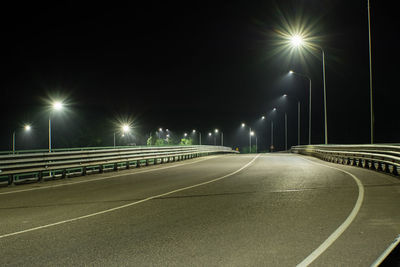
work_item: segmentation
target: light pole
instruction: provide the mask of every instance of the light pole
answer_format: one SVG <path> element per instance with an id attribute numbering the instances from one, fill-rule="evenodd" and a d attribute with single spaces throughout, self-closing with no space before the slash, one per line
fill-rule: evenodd
<path id="1" fill-rule="evenodd" d="M 250 134 L 250 136 L 255 136 L 256 144 L 256 152 L 255 150 L 256 154 L 258 151 L 258 147 L 257 134 L 256 136 L 254 131 L 251 131 Z"/>
<path id="2" fill-rule="evenodd" d="M 292 70 L 290 70 L 289 73 L 292 74 L 297 75 L 301 77 L 305 78 L 309 80 L 309 127 L 308 132 L 309 130 L 308 143 L 310 146 L 311 142 L 311 133 L 312 117 L 311 113 L 312 107 L 312 93 L 311 95 L 312 89 L 311 91 L 312 85 L 311 78 L 303 74 L 296 72 L 295 72 Z"/>
<path id="3" fill-rule="evenodd" d="M 131 126 L 128 124 L 122 124 L 120 127 L 120 131 L 122 132 L 122 136 L 123 136 L 128 133 L 130 132 Z M 116 133 L 114 130 L 114 148 L 116 148 Z"/>
<path id="4" fill-rule="evenodd" d="M 310 47 L 314 49 L 318 49 L 321 51 L 322 57 L 322 61 L 323 81 L 323 88 L 324 108 L 324 119 L 325 139 L 325 144 L 328 144 L 328 135 L 327 118 L 327 114 L 326 93 L 326 85 L 325 64 L 325 53 L 322 47 L 318 45 L 313 44 L 309 44 L 308 48 L 309 47 Z M 290 38 L 290 42 L 293 47 L 299 47 L 304 45 L 304 43 L 303 38 L 299 35 L 295 35 Z"/>
<path id="5" fill-rule="evenodd" d="M 214 130 L 215 134 L 214 139 L 214 143 L 216 143 L 215 139 L 216 141 L 216 136 L 219 132 L 221 137 L 220 144 L 222 147 L 223 145 L 223 132 L 221 132 L 217 129 Z"/>
<path id="6" fill-rule="evenodd" d="M 252 130 L 250 126 L 249 128 L 249 153 L 251 153 L 251 137 L 252 135 L 251 134 Z M 244 123 L 242 123 L 241 126 L 243 128 L 247 125 Z"/>
<path id="7" fill-rule="evenodd" d="M 297 144 L 300 145 L 300 121 L 301 117 L 300 112 L 301 112 L 300 107 L 301 103 L 300 102 L 296 97 L 291 96 L 289 97 L 293 97 L 297 102 L 298 109 L 297 111 L 298 119 L 297 117 L 298 121 L 298 139 L 297 137 L 298 141 Z M 289 96 L 286 94 L 284 94 L 283 97 L 286 98 Z"/>
<path id="8" fill-rule="evenodd" d="M 60 111 L 62 110 L 64 105 L 63 104 L 61 101 L 56 101 L 52 104 L 51 109 L 51 111 L 49 115 L 48 127 L 49 139 L 49 145 L 48 150 L 50 154 L 52 147 L 52 138 L 51 133 L 52 135 L 51 121 L 51 117 L 52 111 Z"/>
<path id="9" fill-rule="evenodd" d="M 201 132 L 197 132 L 199 133 L 199 145 L 201 145 Z M 196 130 L 194 128 L 192 131 L 192 134 L 196 134 Z"/>
<path id="10" fill-rule="evenodd" d="M 371 42 L 371 32 L 370 13 L 370 0 L 367 1 L 368 9 L 368 26 L 369 46 L 369 74 L 370 96 L 370 132 L 371 144 L 375 143 L 374 142 L 374 117 L 373 100 L 372 75 L 372 61 Z"/>
<path id="11" fill-rule="evenodd" d="M 16 148 L 16 130 L 14 130 L 12 136 L 12 150 L 13 154 L 15 154 Z M 27 123 L 24 127 L 24 131 L 27 132 L 31 130 L 31 126 L 28 124 Z"/>
<path id="12" fill-rule="evenodd" d="M 285 124 L 285 152 L 287 149 L 287 114 L 285 110 L 284 114 Z M 277 108 L 273 108 L 274 113 L 275 112 L 278 112 Z"/>

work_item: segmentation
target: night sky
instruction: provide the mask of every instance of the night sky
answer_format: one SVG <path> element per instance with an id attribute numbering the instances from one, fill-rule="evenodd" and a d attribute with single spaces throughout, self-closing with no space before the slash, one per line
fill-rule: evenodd
<path id="1" fill-rule="evenodd" d="M 370 143 L 369 76 L 367 2 L 359 0 L 347 1 L 337 0 L 269 1 L 258 1 L 159 3 L 105 4 L 83 4 L 79 2 L 55 3 L 51 5 L 34 3 L 3 6 L 1 19 L 1 72 L 0 89 L 1 109 L 0 150 L 10 150 L 12 131 L 16 131 L 17 149 L 46 148 L 49 99 L 63 99 L 68 109 L 61 114 L 52 114 L 54 147 L 91 146 L 112 146 L 115 122 L 128 120 L 133 123 L 134 129 L 130 142 L 145 144 L 147 135 L 161 127 L 170 129 L 177 136 L 195 129 L 202 132 L 203 143 L 214 143 L 206 134 L 211 130 L 217 128 L 224 132 L 225 146 L 241 146 L 247 145 L 248 137 L 239 126 L 244 121 L 256 130 L 260 149 L 266 149 L 270 141 L 270 118 L 275 122 L 275 145 L 279 150 L 284 148 L 283 113 L 271 115 L 270 111 L 274 106 L 288 114 L 289 146 L 297 144 L 297 107 L 294 101 L 285 103 L 278 99 L 284 92 L 301 100 L 301 141 L 304 145 L 308 139 L 308 80 L 286 74 L 291 69 L 309 76 L 313 83 L 312 143 L 323 143 L 323 91 L 321 54 L 317 52 L 291 53 L 280 44 L 279 30 L 302 25 L 325 51 L 329 143 Z M 397 18 L 394 7 L 386 2 L 371 1 L 373 81 L 375 117 L 375 142 L 380 143 L 398 143 L 400 139 L 398 68 Z M 34 128 L 26 135 L 21 128 L 28 121 Z M 262 114 L 268 116 L 263 125 L 259 120 Z"/>

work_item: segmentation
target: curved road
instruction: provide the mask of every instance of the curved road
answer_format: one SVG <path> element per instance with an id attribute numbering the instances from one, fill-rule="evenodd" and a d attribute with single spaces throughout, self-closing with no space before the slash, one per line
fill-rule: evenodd
<path id="1" fill-rule="evenodd" d="M 293 266 L 297 265 L 326 266 L 370 266 L 400 233 L 400 180 L 391 176 L 359 168 L 329 163 L 312 158 L 288 154 L 261 154 L 257 155 L 235 155 L 215 156 L 156 166 L 18 186 L 0 189 L 0 266 L 99 266 Z"/>

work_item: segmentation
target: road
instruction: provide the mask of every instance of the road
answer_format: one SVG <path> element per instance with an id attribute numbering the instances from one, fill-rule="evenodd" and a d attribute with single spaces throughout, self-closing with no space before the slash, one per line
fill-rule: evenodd
<path id="1" fill-rule="evenodd" d="M 288 154 L 260 154 L 256 155 L 229 155 L 213 156 L 148 167 L 17 186 L 0 189 L 0 266 L 233 266 L 294 266 L 298 264 L 316 266 L 370 266 L 400 233 L 400 179 L 387 175 L 355 167 L 324 162 L 314 158 Z"/>

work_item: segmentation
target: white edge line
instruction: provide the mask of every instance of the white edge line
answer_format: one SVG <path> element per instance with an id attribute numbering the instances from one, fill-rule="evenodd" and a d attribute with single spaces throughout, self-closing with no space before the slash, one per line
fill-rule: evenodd
<path id="1" fill-rule="evenodd" d="M 307 266 L 313 262 L 316 259 L 323 253 L 324 253 L 327 248 L 333 244 L 350 225 L 357 215 L 361 207 L 363 201 L 364 195 L 364 188 L 360 180 L 354 175 L 349 172 L 335 167 L 329 166 L 309 160 L 300 156 L 303 159 L 315 164 L 340 171 L 349 175 L 354 179 L 358 187 L 358 197 L 354 207 L 351 212 L 343 223 L 328 237 L 325 241 L 300 263 L 296 266 L 302 267 L 300 266 Z"/>
<path id="2" fill-rule="evenodd" d="M 39 190 L 44 189 L 53 188 L 72 185 L 91 182 L 97 181 L 114 178 L 117 177 L 134 175 L 144 173 L 161 170 L 178 167 L 193 164 L 212 159 L 218 157 L 222 157 L 220 156 L 210 156 L 212 157 L 201 159 L 199 159 L 193 162 L 189 162 L 176 165 L 162 167 L 149 169 L 147 170 L 143 170 L 135 172 L 129 172 L 117 174 L 109 176 L 91 179 L 84 180 L 80 181 L 76 181 L 60 184 L 45 186 L 41 187 L 31 188 L 19 190 L 4 192 L 0 192 L 0 195 L 4 195 L 23 192 Z"/>
<path id="3" fill-rule="evenodd" d="M 2 235 L 0 235 L 0 239 L 21 234 L 38 230 L 67 223 L 76 221 L 103 214 L 111 212 L 125 208 L 135 205 L 157 198 L 163 197 L 167 195 L 197 187 L 212 183 L 228 177 L 236 174 L 249 166 L 258 158 L 260 153 L 249 162 L 242 167 L 237 170 L 233 172 L 217 178 L 204 182 L 190 186 L 185 187 L 177 189 L 161 194 L 153 196 L 148 197 L 144 199 L 123 205 L 98 212 L 82 216 L 53 223 L 32 228 Z"/>
<path id="4" fill-rule="evenodd" d="M 395 248 L 396 246 L 400 244 L 400 235 L 398 235 L 398 236 L 386 250 L 372 263 L 371 267 L 376 267 L 380 265 L 386 258 Z"/>

